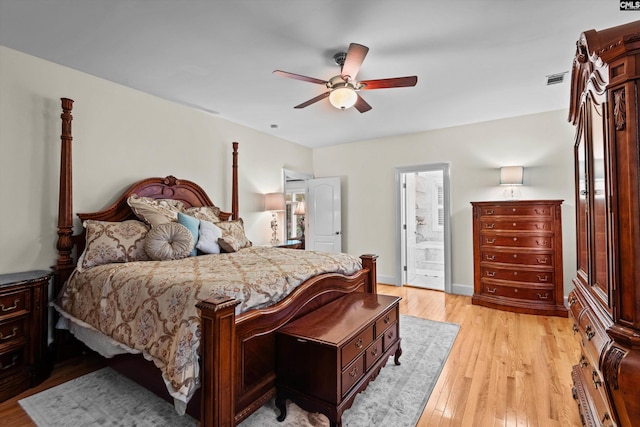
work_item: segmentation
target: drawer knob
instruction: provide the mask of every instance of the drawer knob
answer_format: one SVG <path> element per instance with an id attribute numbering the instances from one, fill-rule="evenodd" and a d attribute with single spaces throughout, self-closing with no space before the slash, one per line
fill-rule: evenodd
<path id="1" fill-rule="evenodd" d="M 495 243 L 496 239 L 494 238 L 490 240 L 487 237 L 486 242 L 487 244 L 491 244 Z"/>
<path id="2" fill-rule="evenodd" d="M 536 244 L 539 246 L 545 246 L 545 248 L 548 244 L 548 241 L 544 240 L 540 241 L 536 240 Z"/>
<path id="3" fill-rule="evenodd" d="M 588 366 L 588 362 L 586 356 L 583 354 L 582 353 L 579 363 L 579 365 L 584 368 L 584 367 Z"/>
<path id="4" fill-rule="evenodd" d="M 592 381 L 595 388 L 598 389 L 598 388 L 602 383 L 596 370 L 594 369 L 592 372 Z"/>
<path id="5" fill-rule="evenodd" d="M 513 222 L 515 223 L 512 223 L 512 226 L 515 227 L 517 226 L 517 223 Z"/>
<path id="6" fill-rule="evenodd" d="M 373 357 L 376 357 L 378 354 L 378 348 L 376 347 L 370 352 Z"/>
<path id="7" fill-rule="evenodd" d="M 495 255 L 488 255 L 487 253 L 486 258 L 487 260 L 491 260 L 489 261 L 495 260 Z"/>
<path id="8" fill-rule="evenodd" d="M 493 272 L 487 271 L 486 274 L 488 277 L 494 277 L 496 274 L 496 272 Z"/>
<path id="9" fill-rule="evenodd" d="M 538 281 L 541 282 L 547 282 L 549 280 L 548 275 L 537 275 Z"/>
<path id="10" fill-rule="evenodd" d="M 356 341 L 355 346 L 359 349 L 361 349 L 363 346 L 363 342 L 362 338 L 360 338 Z"/>
<path id="11" fill-rule="evenodd" d="M 569 298 L 569 302 L 570 306 L 574 306 L 572 305 L 576 304 L 577 300 L 575 296 L 576 295 L 572 295 L 570 299 Z"/>
<path id="12" fill-rule="evenodd" d="M 546 258 L 536 258 L 536 261 L 540 264 L 546 264 L 548 263 L 548 259 Z"/>
<path id="13" fill-rule="evenodd" d="M 485 210 L 485 214 L 488 215 L 493 215 L 494 213 L 494 211 L 492 210 Z"/>
<path id="14" fill-rule="evenodd" d="M 391 319 L 389 314 L 387 314 L 384 318 L 384 323 L 386 324 L 390 323 Z"/>
<path id="15" fill-rule="evenodd" d="M 543 295 L 540 293 L 536 294 L 538 295 L 539 299 L 545 300 L 548 299 L 549 295 L 550 294 L 546 293 Z"/>
<path id="16" fill-rule="evenodd" d="M 591 341 L 594 336 L 595 336 L 595 332 L 593 330 L 591 325 L 587 325 L 585 332 L 588 340 Z"/>
<path id="17" fill-rule="evenodd" d="M 573 326 L 572 330 L 573 329 L 574 334 L 579 332 L 578 326 L 574 323 Z M 584 356 L 583 357 L 584 359 Z"/>
<path id="18" fill-rule="evenodd" d="M 516 238 L 515 236 L 513 239 L 514 242 L 518 240 L 517 236 Z"/>
<path id="19" fill-rule="evenodd" d="M 349 373 L 349 374 L 352 378 L 357 376 L 358 374 L 358 368 L 356 365 Z"/>
<path id="20" fill-rule="evenodd" d="M 495 224 L 491 223 L 493 224 L 485 224 L 485 228 L 489 229 L 493 229 L 495 226 Z"/>
<path id="21" fill-rule="evenodd" d="M 17 297 L 14 301 L 13 305 L 9 307 L 5 307 L 4 304 L 0 304 L 0 309 L 4 312 L 6 312 L 14 309 L 17 308 L 20 301 L 19 297 L 18 299 Z"/>
<path id="22" fill-rule="evenodd" d="M 15 326 L 12 330 L 12 334 L 5 336 L 0 332 L 0 340 L 7 340 L 16 336 L 17 334 L 18 328 L 16 327 Z"/>
<path id="23" fill-rule="evenodd" d="M 14 355 L 12 359 L 12 363 L 6 366 L 3 366 L 1 362 L 0 365 L 0 370 L 6 370 L 11 368 L 16 365 L 19 355 Z"/>
<path id="24" fill-rule="evenodd" d="M 496 293 L 497 289 L 498 288 L 494 288 L 492 289 L 487 287 L 486 290 L 489 293 Z"/>

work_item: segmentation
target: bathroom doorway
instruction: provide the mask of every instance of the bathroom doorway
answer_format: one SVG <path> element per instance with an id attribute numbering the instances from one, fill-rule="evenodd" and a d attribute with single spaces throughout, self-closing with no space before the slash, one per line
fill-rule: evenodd
<path id="1" fill-rule="evenodd" d="M 396 173 L 398 201 L 397 206 L 399 245 L 399 284 L 451 292 L 450 271 L 449 186 L 449 164 L 429 164 L 410 167 L 396 168 Z"/>

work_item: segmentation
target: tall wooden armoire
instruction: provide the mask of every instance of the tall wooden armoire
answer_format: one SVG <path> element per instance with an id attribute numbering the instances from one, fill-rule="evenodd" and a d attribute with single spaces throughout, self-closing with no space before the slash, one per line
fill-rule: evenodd
<path id="1" fill-rule="evenodd" d="M 577 235 L 577 274 L 573 281 L 575 287 L 569 295 L 570 312 L 574 322 L 574 330 L 581 341 L 582 355 L 573 370 L 574 392 L 584 424 L 588 426 L 640 426 L 640 145 L 639 119 L 640 73 L 640 21 L 600 31 L 590 30 L 580 35 L 573 64 L 569 120 L 576 126 L 575 149 Z"/>

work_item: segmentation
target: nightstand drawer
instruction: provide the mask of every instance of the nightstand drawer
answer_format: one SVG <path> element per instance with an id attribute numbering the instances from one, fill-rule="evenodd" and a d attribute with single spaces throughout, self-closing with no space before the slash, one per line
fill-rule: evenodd
<path id="1" fill-rule="evenodd" d="M 13 371 L 16 371 L 25 366 L 26 358 L 26 345 L 23 346 L 4 353 L 5 354 L 0 354 L 0 377 L 6 375 L 13 373 Z"/>
<path id="2" fill-rule="evenodd" d="M 27 317 L 13 319 L 5 322 L 0 323 L 0 346 L 13 343 L 22 339 L 27 339 L 28 335 L 28 321 Z"/>
<path id="3" fill-rule="evenodd" d="M 19 290 L 19 291 L 7 293 L 0 296 L 0 321 L 18 315 L 28 312 L 29 308 L 29 290 Z"/>

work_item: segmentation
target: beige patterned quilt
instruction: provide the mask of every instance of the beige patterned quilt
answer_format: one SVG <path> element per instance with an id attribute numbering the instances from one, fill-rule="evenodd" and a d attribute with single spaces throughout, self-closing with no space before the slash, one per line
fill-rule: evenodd
<path id="1" fill-rule="evenodd" d="M 197 256 L 175 261 L 148 261 L 101 265 L 80 272 L 76 271 L 65 285 L 54 306 L 73 321 L 79 320 L 131 348 L 140 350 L 160 368 L 173 396 L 187 402 L 199 384 L 198 350 L 200 339 L 200 322 L 195 304 L 216 294 L 232 296 L 241 302 L 236 309 L 237 313 L 274 304 L 285 297 L 302 282 L 320 273 L 333 272 L 351 275 L 362 268 L 360 260 L 350 255 L 264 247 L 250 247 L 235 253 Z"/>

